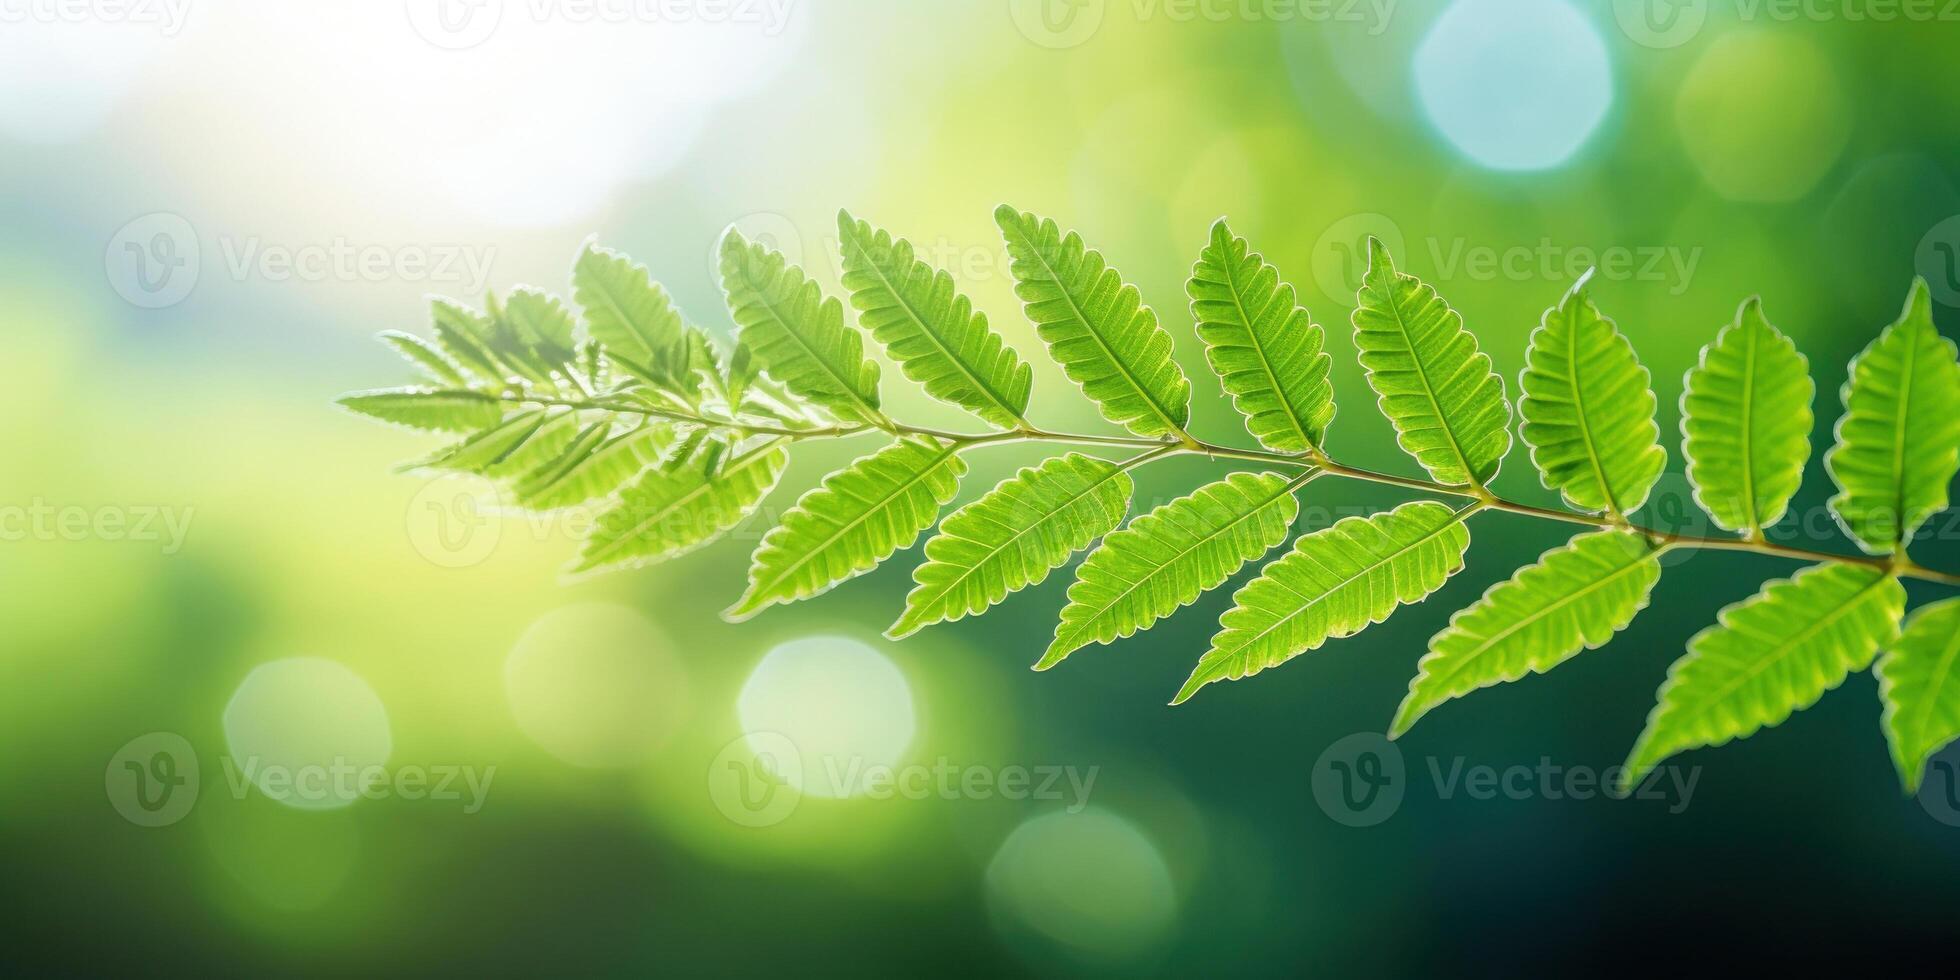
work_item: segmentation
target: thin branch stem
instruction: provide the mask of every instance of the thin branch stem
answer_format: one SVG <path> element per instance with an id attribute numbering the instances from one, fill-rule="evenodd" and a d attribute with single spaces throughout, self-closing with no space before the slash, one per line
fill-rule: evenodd
<path id="1" fill-rule="evenodd" d="M 1169 439 L 1065 433 L 1029 427 L 980 434 L 964 433 L 893 423 L 890 427 L 859 424 L 796 428 L 761 424 L 595 399 L 570 399 L 525 392 L 504 394 L 505 401 L 646 416 L 742 433 L 777 437 L 775 442 L 841 438 L 872 432 L 929 437 L 964 447 L 1031 442 L 1138 448 L 1146 451 L 1120 464 L 1126 470 L 1169 455 L 1202 455 L 1210 458 L 1307 468 L 1301 482 L 1325 474 L 1431 494 L 1470 499 L 1471 503 L 1457 512 L 1463 519 L 1486 509 L 1593 528 L 1626 530 L 1643 535 L 1658 547 L 1741 551 L 1806 562 L 1835 562 L 1871 566 L 1897 576 L 1960 586 L 1960 575 L 1923 568 L 1901 553 L 1893 556 L 1846 555 L 1773 543 L 1757 538 L 1734 538 L 1675 533 L 1634 524 L 1613 515 L 1593 515 L 1506 500 L 1474 485 L 1450 485 L 1338 463 L 1316 450 L 1294 454 L 1216 445 L 1187 436 Z"/>

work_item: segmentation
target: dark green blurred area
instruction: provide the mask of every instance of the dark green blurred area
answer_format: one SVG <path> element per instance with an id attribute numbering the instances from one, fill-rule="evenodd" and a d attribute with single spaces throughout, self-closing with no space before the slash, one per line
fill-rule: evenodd
<path id="1" fill-rule="evenodd" d="M 1347 827 L 1315 800 L 1315 761 L 1341 738 L 1384 729 L 1430 636 L 1488 587 L 1566 537 L 1562 528 L 1500 513 L 1476 519 L 1467 567 L 1438 594 L 1358 636 L 1167 708 L 1247 571 L 1151 631 L 1033 675 L 1069 578 L 1060 572 L 985 616 L 888 642 L 918 548 L 822 597 L 726 626 L 757 528 L 675 564 L 564 585 L 574 534 L 512 517 L 466 562 L 429 556 L 425 483 L 389 470 L 432 443 L 333 411 L 335 393 L 408 380 L 372 332 L 424 328 L 422 293 L 467 289 L 379 275 L 289 281 L 227 271 L 238 243 L 460 244 L 495 251 L 488 285 L 566 289 L 571 256 L 589 234 L 646 262 L 696 322 L 728 336 L 708 256 L 728 223 L 790 244 L 830 289 L 838 206 L 921 243 L 1036 366 L 1035 421 L 1085 432 L 1103 424 L 1051 363 L 1018 310 L 989 215 L 1001 200 L 1053 217 L 1105 252 L 1176 336 L 1201 437 L 1250 444 L 1204 364 L 1180 287 L 1219 214 L 1298 286 L 1336 357 L 1332 453 L 1351 463 L 1412 474 L 1352 357 L 1350 249 L 1379 233 L 1462 313 L 1510 384 L 1538 315 L 1570 286 L 1570 262 L 1599 257 L 1594 293 L 1652 369 L 1670 468 L 1644 519 L 1702 532 L 1677 451 L 1681 375 L 1747 295 L 1800 345 L 1817 384 L 1815 454 L 1783 534 L 1837 551 L 1822 460 L 1849 359 L 1895 316 L 1915 273 L 1932 282 L 1942 334 L 1960 336 L 1960 22 L 1932 17 L 1772 16 L 1771 6 L 1703 0 L 1704 24 L 1678 44 L 1636 39 L 1620 3 L 1572 4 L 1603 46 L 1611 103 L 1568 160 L 1523 173 L 1468 160 L 1420 101 L 1413 62 L 1445 3 L 1402 0 L 1384 24 L 1222 3 L 1214 20 L 1132 0 L 1089 4 L 1102 18 L 1077 44 L 1029 28 L 1029 3 L 793 2 L 765 73 L 733 49 L 587 119 L 570 98 L 602 59 L 632 60 L 633 41 L 583 48 L 605 25 L 549 25 L 551 61 L 523 64 L 525 19 L 512 3 L 501 34 L 464 51 L 423 44 L 402 19 L 196 4 L 186 30 L 94 82 L 121 91 L 91 127 L 61 139 L 0 126 L 0 320 L 7 334 L 0 425 L 5 507 L 166 508 L 195 513 L 181 547 L 55 534 L 0 541 L 0 730 L 16 753 L 0 780 L 7 956 L 39 972 L 750 974 L 767 973 L 1509 974 L 1678 961 L 1693 943 L 1868 954 L 1947 939 L 1960 814 L 1901 795 L 1879 728 L 1876 683 L 1862 673 L 1773 731 L 1673 760 L 1696 779 L 1690 801 L 1442 797 L 1430 767 L 1608 767 L 1621 762 L 1688 636 L 1790 565 L 1741 553 L 1677 555 L 1641 616 L 1607 648 L 1438 709 L 1398 743 L 1409 780 L 1399 809 L 1377 826 Z M 917 720 L 898 762 L 1096 768 L 1088 809 L 1057 825 L 1054 800 L 805 798 L 781 824 L 745 828 L 719 811 L 710 789 L 758 661 L 781 644 L 814 635 L 854 639 L 897 666 Z M 254 667 L 296 657 L 342 663 L 385 705 L 393 766 L 495 767 L 482 807 L 394 797 L 312 812 L 226 788 L 227 708 Z M 661 743 L 627 764 L 577 766 L 518 717 L 507 659 L 541 616 L 587 602 L 636 610 L 679 683 L 649 705 Z M 534 124 L 555 184 L 596 186 L 593 199 L 513 221 L 446 196 L 471 173 L 420 166 L 492 129 L 506 151 Z M 119 299 L 103 248 L 129 219 L 161 210 L 186 216 L 203 242 L 204 273 L 184 301 L 152 310 Z M 105 762 L 150 731 L 181 734 L 202 762 L 203 795 L 181 822 L 141 828 L 105 801 Z M 1303 495 L 1307 527 L 1409 499 L 1380 487 L 1318 480 Z M 28 25 L 1 23 L 4 125 L 44 92 L 32 86 Z M 1224 463 L 1180 458 L 1139 476 L 1136 511 L 1230 470 Z M 885 366 L 892 412 L 926 424 L 969 425 Z M 869 444 L 801 447 L 778 505 Z M 1040 456 L 1021 446 L 976 454 L 963 501 Z M 1524 502 L 1554 505 L 1517 446 L 1494 489 Z M 1921 533 L 1919 563 L 1960 570 L 1951 514 Z M 558 158 L 646 152 L 665 162 L 587 178 Z M 492 99 L 441 87 L 485 58 L 508 83 Z M 579 729 L 578 707 L 557 704 L 545 724 Z"/>

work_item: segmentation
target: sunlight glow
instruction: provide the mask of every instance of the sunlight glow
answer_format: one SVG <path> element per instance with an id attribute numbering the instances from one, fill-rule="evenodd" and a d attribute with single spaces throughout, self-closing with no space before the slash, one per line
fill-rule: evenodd
<path id="1" fill-rule="evenodd" d="M 1492 169 L 1520 171 L 1543 170 L 1565 163 L 1599 126 L 1614 98 L 1607 48 L 1590 22 L 1564 0 L 1458 0 L 1435 22 L 1417 50 L 1413 69 L 1423 110 L 1442 134 L 1469 158 Z"/>
<path id="2" fill-rule="evenodd" d="M 567 606 L 545 614 L 530 626 L 513 647 L 504 667 L 506 690 L 517 725 L 529 737 L 553 755 L 569 763 L 587 767 L 625 766 L 641 761 L 666 742 L 684 720 L 687 700 L 685 671 L 668 640 L 635 610 L 611 603 L 586 603 Z"/>
<path id="3" fill-rule="evenodd" d="M 868 767 L 897 765 L 916 734 L 916 721 L 911 689 L 903 674 L 889 659 L 860 640 L 836 636 L 814 636 L 783 643 L 764 656 L 742 688 L 737 705 L 741 725 L 758 755 L 786 738 L 802 757 L 800 773 L 790 772 L 803 794 L 837 799 L 864 790 L 865 784 L 858 776 Z"/>
<path id="4" fill-rule="evenodd" d="M 330 809 L 347 806 L 361 798 L 362 791 L 386 775 L 380 771 L 392 752 L 392 736 L 386 708 L 365 680 L 337 661 L 305 657 L 272 661 L 254 668 L 239 685 L 223 713 L 223 726 L 229 755 L 228 765 L 273 800 L 300 809 Z"/>

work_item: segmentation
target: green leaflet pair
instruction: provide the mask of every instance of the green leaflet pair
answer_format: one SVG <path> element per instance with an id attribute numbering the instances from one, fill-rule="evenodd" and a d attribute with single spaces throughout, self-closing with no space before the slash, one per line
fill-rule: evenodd
<path id="1" fill-rule="evenodd" d="M 707 544 L 748 519 L 780 481 L 795 443 L 883 432 L 886 445 L 827 477 L 797 500 L 764 536 L 731 620 L 820 593 L 871 569 L 937 525 L 891 636 L 982 613 L 1086 550 L 1040 670 L 1083 648 L 1142 632 L 1287 542 L 1305 483 L 1332 475 L 1419 487 L 1457 503 L 1418 502 L 1306 532 L 1241 587 L 1174 704 L 1216 681 L 1246 677 L 1369 626 L 1433 593 L 1464 565 L 1471 520 L 1492 509 L 1560 516 L 1593 526 L 1489 590 L 1434 638 L 1388 731 L 1397 737 L 1446 700 L 1551 667 L 1606 642 L 1648 603 L 1665 549 L 1715 544 L 1794 556 L 1762 537 L 1785 513 L 1808 457 L 1813 389 L 1803 357 L 1750 300 L 1686 377 L 1682 448 L 1697 501 L 1733 538 L 1712 541 L 1651 532 L 1631 522 L 1665 468 L 1651 379 L 1626 338 L 1577 285 L 1545 315 L 1528 346 L 1516 414 L 1535 469 L 1568 508 L 1555 513 L 1502 501 L 1487 490 L 1511 447 L 1513 409 L 1501 380 L 1456 311 L 1373 242 L 1353 317 L 1355 347 L 1382 410 L 1428 481 L 1361 471 L 1328 458 L 1325 442 L 1335 411 L 1326 338 L 1273 267 L 1219 221 L 1186 283 L 1192 317 L 1209 365 L 1261 449 L 1212 446 L 1189 433 L 1191 384 L 1173 356 L 1173 336 L 1100 254 L 1051 221 L 1005 207 L 996 211 L 1018 297 L 1050 357 L 1123 435 L 1044 432 L 1027 420 L 1034 371 L 941 272 L 920 261 L 911 245 L 844 213 L 838 219 L 842 280 L 854 315 L 780 255 L 731 232 L 719 268 L 737 344 L 728 352 L 685 318 L 639 265 L 591 245 L 573 267 L 573 293 L 583 320 L 547 294 L 523 289 L 479 312 L 439 302 L 433 343 L 397 332 L 383 337 L 434 384 L 347 395 L 342 404 L 385 421 L 466 436 L 413 466 L 490 476 L 523 508 L 600 507 L 573 571 L 591 572 L 656 562 Z M 1927 289 L 1916 283 L 1903 315 L 1855 360 L 1828 469 L 1839 488 L 1831 510 L 1867 555 L 1812 566 L 1725 610 L 1673 667 L 1627 765 L 1629 786 L 1670 755 L 1776 725 L 1885 651 L 1878 668 L 1895 763 L 1910 790 L 1930 753 L 1960 733 L 1960 681 L 1954 677 L 1960 599 L 1927 606 L 1903 624 L 1902 575 L 1951 581 L 1904 558 L 1913 530 L 1942 508 L 1960 456 L 1960 361 L 1933 327 Z M 1234 473 L 1125 523 L 1137 466 L 1187 452 L 1272 467 Z M 885 411 L 874 345 L 927 395 L 970 412 L 991 431 L 957 434 L 898 423 Z M 1067 443 L 1120 456 L 1071 451 L 1026 468 L 939 520 L 958 494 L 969 450 L 1021 442 Z"/>

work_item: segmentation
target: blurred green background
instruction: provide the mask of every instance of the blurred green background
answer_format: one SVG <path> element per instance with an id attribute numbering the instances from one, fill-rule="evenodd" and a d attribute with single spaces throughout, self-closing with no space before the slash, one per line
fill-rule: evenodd
<path id="1" fill-rule="evenodd" d="M 842 206 L 920 244 L 1036 365 L 1035 421 L 1084 431 L 1100 425 L 1019 315 L 990 213 L 1001 200 L 1054 217 L 1104 251 L 1170 328 L 1196 391 L 1195 430 L 1216 442 L 1247 439 L 1204 366 L 1180 287 L 1219 214 L 1296 283 L 1335 353 L 1337 457 L 1411 474 L 1351 357 L 1355 243 L 1375 233 L 1457 306 L 1509 381 L 1540 312 L 1595 262 L 1597 296 L 1653 370 L 1671 465 L 1647 519 L 1698 530 L 1675 439 L 1681 374 L 1750 293 L 1812 360 L 1819 449 L 1784 534 L 1838 550 L 1821 463 L 1847 361 L 1896 313 L 1914 271 L 1931 280 L 1949 337 L 1960 301 L 1960 27 L 1939 4 L 1349 0 L 615 3 L 534 0 L 312 6 L 159 0 L 134 7 L 30 5 L 0 25 L 0 299 L 8 383 L 0 386 L 0 672 L 0 862 L 9 896 L 7 958 L 47 966 L 399 973 L 1097 972 L 1216 976 L 1284 971 L 1491 973 L 1678 956 L 1685 939 L 1871 950 L 1946 936 L 1960 814 L 1940 799 L 1902 799 L 1880 735 L 1874 681 L 1860 674 L 1775 731 L 1675 760 L 1692 796 L 1619 801 L 1529 790 L 1477 800 L 1432 778 L 1477 766 L 1602 770 L 1621 761 L 1688 635 L 1787 565 L 1751 555 L 1677 555 L 1646 612 L 1606 650 L 1439 710 L 1400 743 L 1406 792 L 1380 823 L 1357 828 L 1315 796 L 1315 761 L 1344 737 L 1383 730 L 1429 637 L 1458 608 L 1562 538 L 1561 529 L 1502 514 L 1477 519 L 1468 565 L 1438 596 L 1353 639 L 1166 709 L 1230 598 L 1228 586 L 1145 634 L 1032 675 L 1069 577 L 1060 573 L 988 615 L 888 643 L 917 549 L 819 599 L 725 626 L 758 525 L 680 563 L 564 585 L 577 521 L 494 517 L 484 488 L 390 474 L 432 442 L 334 411 L 336 393 L 409 380 L 373 332 L 424 328 L 425 296 L 534 284 L 564 293 L 573 254 L 589 235 L 647 262 L 695 321 L 727 337 L 709 255 L 730 223 L 781 248 L 835 288 L 834 210 Z M 1094 783 L 1028 800 L 964 789 L 879 799 L 791 793 L 758 812 L 726 797 L 757 721 L 898 766 L 1067 773 Z M 334 758 L 490 781 L 482 792 L 423 799 L 398 778 L 367 798 L 294 806 L 226 766 L 243 758 Z M 130 741 L 150 732 L 181 736 L 200 766 L 196 802 L 166 826 L 141 826 L 115 804 Z M 1396 493 L 1323 480 L 1305 493 L 1308 525 L 1401 502 Z M 1185 459 L 1146 470 L 1138 502 L 1168 500 L 1228 466 Z M 777 505 L 868 444 L 801 448 Z M 976 453 L 965 500 L 1039 456 L 1022 446 Z M 1960 568 L 1950 514 L 1914 550 L 1924 565 Z M 886 391 L 902 418 L 963 425 L 903 383 Z M 1551 504 L 1519 447 L 1496 489 Z"/>

